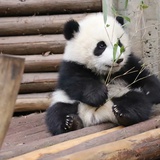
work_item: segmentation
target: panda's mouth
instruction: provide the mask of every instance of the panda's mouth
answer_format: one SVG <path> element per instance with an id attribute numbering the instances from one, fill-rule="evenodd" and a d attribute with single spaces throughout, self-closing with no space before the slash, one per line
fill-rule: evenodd
<path id="1" fill-rule="evenodd" d="M 104 65 L 108 68 L 116 68 L 120 67 L 120 65 Z"/>

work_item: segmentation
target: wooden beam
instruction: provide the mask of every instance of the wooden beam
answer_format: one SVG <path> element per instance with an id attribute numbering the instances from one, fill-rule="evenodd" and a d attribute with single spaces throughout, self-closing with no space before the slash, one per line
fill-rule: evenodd
<path id="1" fill-rule="evenodd" d="M 64 142 L 61 143 L 50 147 L 44 148 L 46 149 L 41 149 L 37 151 L 34 151 L 30 153 L 17 157 L 16 157 L 10 160 L 18 160 L 22 159 L 27 160 L 29 158 L 31 160 L 36 160 L 42 156 L 40 155 L 42 155 L 47 152 L 48 153 L 57 153 L 63 150 L 65 150 L 75 146 L 79 145 L 84 142 L 87 141 L 88 141 L 95 138 L 99 136 L 103 136 L 104 135 L 115 131 L 121 129 L 121 127 L 117 127 L 115 128 L 99 132 L 92 134 L 82 137 L 68 141 Z M 42 154 L 39 154 L 40 153 Z"/>
<path id="2" fill-rule="evenodd" d="M 46 1 L 42 0 L 37 1 L 31 0 L 22 1 L 18 0 L 13 0 L 15 1 L 10 0 L 4 1 L 6 0 L 1 0 L 0 3 L 0 16 L 14 16 L 35 15 L 44 14 L 63 13 L 70 13 L 77 12 L 75 13 L 86 12 L 94 12 L 101 11 L 101 0 L 86 0 L 82 2 L 81 0 L 44 0 Z"/>
<path id="3" fill-rule="evenodd" d="M 81 137 L 81 139 L 75 139 L 61 143 L 48 147 L 49 145 L 44 145 L 40 147 L 43 149 L 36 150 L 32 152 L 28 153 L 25 151 L 26 154 L 23 155 L 15 158 L 16 160 L 21 159 L 26 159 L 35 160 L 40 159 L 38 158 L 45 159 L 47 157 L 49 158 L 47 159 L 54 159 L 74 153 L 86 150 L 103 144 L 109 144 L 112 142 L 126 138 L 132 136 L 160 127 L 160 122 L 159 124 L 160 118 L 160 116 L 159 116 L 150 120 L 143 122 L 127 127 L 117 130 L 116 130 L 113 132 L 107 133 L 103 135 L 102 135 L 98 133 L 100 135 L 91 139 L 85 139 L 85 137 Z M 120 146 L 122 145 L 118 143 L 119 147 Z M 54 141 L 54 136 L 53 138 L 53 143 Z M 47 148 L 42 148 L 42 147 L 46 147 Z M 80 131 L 82 130 L 77 130 Z M 50 157 L 47 156 L 52 156 Z M 81 158 L 82 159 L 85 157 Z"/>
<path id="4" fill-rule="evenodd" d="M 8 129 L 9 125 L 14 109 L 14 107 L 17 95 L 19 88 L 22 75 L 24 67 L 24 59 L 10 57 L 8 56 L 0 55 L 0 74 L 1 72 L 0 79 L 0 147 L 1 147 L 3 140 Z"/>
<path id="5" fill-rule="evenodd" d="M 0 52 L 5 54 L 18 55 L 25 55 L 42 54 L 49 52 L 55 54 L 63 53 L 65 42 L 63 35 L 49 35 L 41 36 L 43 35 L 38 35 L 36 36 L 25 36 L 7 37 L 0 37 Z"/>
<path id="6" fill-rule="evenodd" d="M 114 160 L 116 159 L 121 160 L 125 160 L 130 159 L 135 160 L 144 159 L 148 160 L 153 159 L 151 160 L 156 160 L 160 158 L 160 145 L 159 147 L 160 141 L 160 128 L 159 128 L 144 133 L 121 140 L 103 145 L 93 148 L 80 152 L 70 155 L 57 159 L 58 160 L 92 160 L 99 160 L 97 159 L 106 160 Z M 40 157 L 44 160 L 51 159 L 52 157 L 51 155 L 47 157 L 42 157 L 43 152 Z"/>
<path id="7" fill-rule="evenodd" d="M 44 125 L 45 117 L 45 113 L 35 114 L 35 113 L 30 115 L 18 117 L 12 119 L 11 124 L 4 142 L 1 150 L 0 151 L 0 155 L 1 159 L 7 159 L 21 155 L 38 149 L 53 145 L 60 143 L 80 137 L 103 131 L 114 127 L 115 125 L 111 123 L 96 125 L 97 126 L 86 127 L 82 129 L 67 133 L 58 135 L 56 136 L 51 136 L 47 131 L 45 123 Z M 41 131 L 36 131 L 40 126 L 41 130 Z M 45 136 L 41 139 L 38 138 L 40 137 L 44 135 Z M 39 135 L 40 136 L 37 136 L 37 132 L 38 132 Z M 10 137 L 14 137 L 14 139 L 12 138 Z"/>
<path id="8" fill-rule="evenodd" d="M 46 93 L 40 93 L 30 94 L 26 94 L 18 95 L 18 98 L 17 98 L 14 111 L 17 112 L 31 111 L 35 111 L 46 110 L 49 106 L 51 102 L 51 97 L 52 93 L 50 92 Z"/>
<path id="9" fill-rule="evenodd" d="M 58 74 L 56 73 L 27 73 L 23 74 L 23 76 L 21 84 L 19 93 L 35 93 L 46 92 L 53 91 L 55 86 L 57 82 Z"/>
<path id="10" fill-rule="evenodd" d="M 75 14 L 63 15 L 39 16 L 21 17 L 9 17 L 1 18 L 0 29 L 0 36 L 17 36 L 26 35 L 45 34 L 58 34 L 62 33 L 63 27 L 65 22 L 71 19 L 79 20 L 83 18 L 88 14 Z"/>
<path id="11" fill-rule="evenodd" d="M 36 55 L 20 56 L 14 56 L 16 57 L 20 57 L 25 59 L 25 67 L 24 71 L 25 73 L 38 72 L 45 72 L 49 71 L 48 72 L 52 71 L 53 72 L 58 71 L 60 64 L 62 60 L 63 55 L 61 54 L 50 54 L 48 51 L 48 55 Z"/>

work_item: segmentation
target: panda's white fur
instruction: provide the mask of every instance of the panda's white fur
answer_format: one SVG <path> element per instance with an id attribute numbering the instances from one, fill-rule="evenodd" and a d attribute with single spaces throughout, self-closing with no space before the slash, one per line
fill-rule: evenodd
<path id="1" fill-rule="evenodd" d="M 112 71 L 113 72 L 119 70 L 122 65 L 123 67 L 130 53 L 130 48 L 128 35 L 125 32 L 121 26 L 115 19 L 115 18 L 109 16 L 108 15 L 106 24 L 109 24 L 109 27 L 104 27 L 107 25 L 101 25 L 104 24 L 103 15 L 100 13 L 96 13 L 98 14 L 93 14 L 88 16 L 84 19 L 79 22 L 80 28 L 80 33 L 82 34 L 77 34 L 77 36 L 75 32 L 75 38 L 67 42 L 64 53 L 64 60 L 69 61 L 73 61 L 78 63 L 83 64 L 89 68 L 90 69 L 97 72 L 97 74 L 106 74 L 106 71 L 110 70 L 110 68 L 106 67 L 106 65 L 113 66 Z M 125 52 L 120 55 L 120 48 L 118 45 L 116 56 L 116 58 L 124 58 L 123 62 L 119 65 L 113 63 L 113 45 L 117 43 L 117 42 L 118 37 L 122 41 L 125 48 Z M 99 41 L 102 40 L 107 44 L 107 48 L 106 49 L 100 57 L 93 56 L 93 52 L 98 41 Z"/>
<path id="2" fill-rule="evenodd" d="M 57 89 L 53 92 L 52 102 L 47 112 L 46 122 L 49 129 L 52 134 L 58 134 L 79 128 L 76 127 L 77 123 L 74 124 L 74 118 L 69 115 L 77 114 L 80 118 L 84 126 L 89 126 L 109 121 L 117 124 L 128 125 L 142 121 L 148 118 L 152 104 L 160 102 L 160 96 L 156 97 L 154 92 L 160 92 L 160 84 L 157 78 L 153 76 L 141 83 L 134 86 L 134 82 L 130 89 L 130 81 L 133 81 L 142 74 L 138 74 L 141 70 L 141 64 L 138 63 L 139 59 L 133 56 L 130 50 L 130 44 L 128 36 L 121 25 L 113 17 L 107 16 L 107 21 L 104 26 L 103 13 L 96 13 L 88 16 L 79 22 L 73 22 L 73 27 L 69 25 L 66 35 L 69 31 L 69 37 L 66 36 L 67 41 L 64 53 L 62 65 Z M 90 98 L 94 100 L 94 96 L 105 97 L 105 90 L 99 88 L 95 85 L 105 84 L 105 79 L 100 77 L 105 75 L 110 74 L 114 76 L 110 79 L 106 85 L 106 89 L 108 89 L 107 98 L 103 99 L 104 103 L 100 106 L 101 102 L 95 102 L 95 106 L 87 104 L 90 99 L 85 97 L 90 97 L 90 93 L 93 97 Z M 117 44 L 118 38 L 123 45 L 125 49 L 124 53 L 120 53 L 120 46 L 118 46 L 116 54 L 116 59 L 122 59 L 122 62 L 118 63 L 113 60 L 113 56 L 114 44 Z M 106 44 L 106 48 L 101 54 L 97 56 L 93 54 L 96 46 L 101 40 Z M 147 70 L 144 70 L 142 76 L 150 74 Z M 89 82 L 90 77 L 85 77 L 87 72 L 91 75 L 91 82 Z M 150 97 L 147 95 L 148 91 L 154 95 Z M 94 80 L 99 76 L 100 82 Z M 91 89 L 86 88 L 91 84 Z M 128 73 L 131 69 L 132 74 Z M 82 97 L 86 100 L 81 101 Z M 118 72 L 122 72 L 122 75 Z M 79 80 L 80 77 L 83 80 Z M 82 71 L 82 73 L 78 73 Z"/>

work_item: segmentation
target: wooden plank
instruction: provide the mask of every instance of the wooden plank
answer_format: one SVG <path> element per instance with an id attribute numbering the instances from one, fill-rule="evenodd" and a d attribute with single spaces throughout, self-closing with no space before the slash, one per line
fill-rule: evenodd
<path id="1" fill-rule="evenodd" d="M 49 106 L 51 102 L 51 97 L 52 93 L 50 92 L 48 93 L 43 93 L 29 94 L 25 94 L 19 95 L 16 101 L 15 107 L 14 110 L 16 112 L 34 111 L 39 111 L 46 110 Z"/>
<path id="2" fill-rule="evenodd" d="M 44 36 L 40 35 L 37 35 L 33 36 L 25 36 L 7 37 L 0 37 L 0 52 L 5 54 L 18 55 L 27 55 L 38 54 L 42 54 L 48 52 L 55 54 L 63 53 L 65 42 L 63 35 L 46 35 Z"/>
<path id="3" fill-rule="evenodd" d="M 92 160 L 99 160 L 97 159 L 106 160 L 114 160 L 112 159 L 124 160 L 128 159 L 137 160 L 143 159 L 150 160 L 158 160 L 160 157 L 160 145 L 159 147 L 160 141 L 160 128 L 159 128 L 144 133 L 121 140 L 103 145 L 93 148 L 80 152 L 70 155 L 57 159 L 58 160 Z M 52 159 L 52 157 L 51 155 L 44 157 L 42 155 L 44 153 L 41 153 L 41 158 L 42 160 Z M 17 160 L 19 159 L 14 158 Z"/>
<path id="4" fill-rule="evenodd" d="M 19 93 L 35 93 L 46 92 L 53 91 L 57 81 L 58 75 L 58 73 L 48 73 L 50 72 L 46 73 L 46 72 L 44 73 L 27 73 L 23 74 L 23 76 L 21 84 Z"/>
<path id="5" fill-rule="evenodd" d="M 70 140 L 83 136 L 84 136 L 98 132 L 108 129 L 114 126 L 114 125 L 110 123 L 98 125 L 96 126 L 87 127 L 80 130 L 75 131 L 55 136 L 51 136 L 49 135 L 45 125 L 44 124 L 45 117 L 45 113 L 41 113 L 39 114 L 33 114 L 26 116 L 19 117 L 15 117 L 13 118 L 6 137 L 1 150 L 0 151 L 0 156 L 2 159 L 6 159 L 20 155 L 34 150 L 53 145 Z M 40 140 L 39 136 L 40 137 L 42 138 Z"/>
<path id="6" fill-rule="evenodd" d="M 0 148 L 2 144 L 2 143 L 9 126 L 10 122 L 14 109 L 14 107 L 17 95 L 19 89 L 20 83 L 22 77 L 24 66 L 24 59 L 10 57 L 8 56 L 0 55 L 0 74 L 1 72 L 0 81 Z"/>
<path id="7" fill-rule="evenodd" d="M 26 35 L 45 34 L 58 34 L 62 33 L 63 27 L 65 22 L 71 19 L 79 20 L 83 18 L 88 14 L 75 14 L 63 15 L 39 16 L 21 17 L 9 17 L 1 18 L 0 29 L 0 36 L 13 36 Z"/>
<path id="8" fill-rule="evenodd" d="M 4 1 L 6 0 L 0 0 L 0 16 L 13 16 L 35 15 L 44 14 L 63 13 L 70 13 L 74 12 L 78 13 L 83 12 L 94 12 L 101 11 L 101 0 L 86 0 L 82 2 L 81 0 L 44 0 L 35 1 L 33 0 L 13 0 L 15 1 L 10 0 Z"/>
<path id="9" fill-rule="evenodd" d="M 89 149 L 100 145 L 109 143 L 122 139 L 135 135 L 160 127 L 160 122 L 159 124 L 160 118 L 160 116 L 159 116 L 150 120 L 133 125 L 122 129 L 116 130 L 113 132 L 107 133 L 103 135 L 96 133 L 100 135 L 90 139 L 90 136 L 93 137 L 91 136 L 93 135 L 89 135 L 89 139 L 86 139 L 86 136 L 76 139 L 71 140 L 48 147 L 49 145 L 45 148 L 40 149 L 23 155 L 15 158 L 16 160 L 21 159 L 27 160 L 28 159 L 35 160 L 37 159 L 54 159 L 74 153 Z M 79 131 L 83 132 L 83 130 L 79 130 Z M 49 158 L 48 157 L 48 156 L 52 156 Z M 83 156 L 83 158 L 81 157 L 83 160 L 84 158 Z M 120 144 L 117 145 L 121 146 Z"/>
<path id="10" fill-rule="evenodd" d="M 49 54 L 49 52 L 47 53 L 50 55 L 35 55 L 21 56 L 17 56 L 15 57 L 20 57 L 25 59 L 25 67 L 24 72 L 45 72 L 50 71 L 48 72 L 53 71 L 51 72 L 55 71 L 58 71 L 60 64 L 60 63 L 62 60 L 63 55 L 61 54 Z"/>

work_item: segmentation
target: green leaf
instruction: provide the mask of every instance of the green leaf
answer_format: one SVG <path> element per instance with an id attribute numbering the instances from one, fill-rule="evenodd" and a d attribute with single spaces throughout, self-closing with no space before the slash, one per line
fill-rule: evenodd
<path id="1" fill-rule="evenodd" d="M 121 16 L 127 21 L 130 22 L 131 21 L 129 17 L 125 16 Z"/>
<path id="2" fill-rule="evenodd" d="M 107 4 L 106 0 L 102 0 L 102 8 L 103 14 L 104 22 L 106 25 L 107 17 Z"/>
<path id="3" fill-rule="evenodd" d="M 140 5 L 140 9 L 143 10 L 148 8 L 149 6 L 143 3 L 145 2 L 142 0 Z"/>
<path id="4" fill-rule="evenodd" d="M 125 49 L 123 45 L 122 45 L 120 49 L 120 56 L 124 51 L 125 53 Z"/>
<path id="5" fill-rule="evenodd" d="M 118 14 L 114 7 L 110 8 L 112 9 L 112 13 L 114 14 L 115 18 Z"/>
<path id="6" fill-rule="evenodd" d="M 125 10 L 127 8 L 128 4 L 128 0 L 125 0 Z"/>
<path id="7" fill-rule="evenodd" d="M 115 63 L 116 59 L 116 55 L 118 47 L 118 42 L 114 44 L 113 49 L 113 60 Z"/>
<path id="8" fill-rule="evenodd" d="M 107 24 L 106 23 L 106 27 L 109 27 L 111 25 Z"/>

